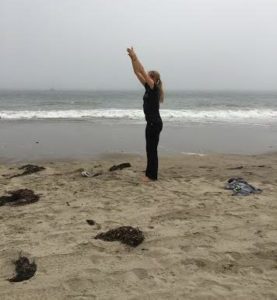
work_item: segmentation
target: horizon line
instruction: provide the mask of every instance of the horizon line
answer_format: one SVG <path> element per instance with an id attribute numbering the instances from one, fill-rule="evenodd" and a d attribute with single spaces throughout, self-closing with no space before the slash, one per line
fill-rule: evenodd
<path id="1" fill-rule="evenodd" d="M 1 88 L 0 86 L 0 91 L 40 91 L 57 92 L 62 91 L 60 92 L 67 91 L 88 91 L 86 92 L 93 91 L 139 91 L 142 89 L 138 88 L 127 89 L 125 88 L 113 88 L 109 89 L 105 88 L 106 89 L 100 88 Z M 265 89 L 259 88 L 261 89 L 245 88 L 166 88 L 165 91 L 189 91 L 187 92 L 196 91 L 204 91 L 206 92 L 211 91 L 216 91 L 221 92 L 219 91 L 234 92 L 238 91 L 245 92 L 277 92 L 277 89 Z"/>

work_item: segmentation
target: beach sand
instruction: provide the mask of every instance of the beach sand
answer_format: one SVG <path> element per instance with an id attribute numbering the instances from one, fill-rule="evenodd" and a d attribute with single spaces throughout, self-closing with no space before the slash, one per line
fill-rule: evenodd
<path id="1" fill-rule="evenodd" d="M 0 196 L 5 195 L 7 191 L 28 187 L 41 197 L 37 203 L 17 207 L 0 206 L 0 299 L 133 299 L 272 299 L 277 299 L 277 154 L 251 156 L 233 155 L 173 155 L 160 157 L 160 180 L 146 184 L 141 181 L 145 164 L 145 157 L 125 154 L 118 154 L 87 160 L 71 161 L 35 162 L 46 169 L 34 174 L 9 179 L 1 175 L 21 173 L 17 168 L 23 164 L 0 164 Z M 93 239 L 98 233 L 124 225 L 137 227 L 144 232 L 145 241 L 135 249 L 117 242 L 109 242 Z M 21 253 L 37 263 L 37 273 L 29 280 L 18 283 L 11 283 L 6 280 L 14 275 L 14 262 Z M 257 187 L 263 189 L 263 193 L 247 196 L 232 196 L 232 192 L 224 189 L 227 179 L 238 175 Z M 132 167 L 109 173 L 111 165 L 130 161 Z M 82 169 L 92 172 L 103 171 L 102 175 L 90 178 L 80 176 Z M 97 224 L 90 226 L 86 219 L 93 219 Z"/>

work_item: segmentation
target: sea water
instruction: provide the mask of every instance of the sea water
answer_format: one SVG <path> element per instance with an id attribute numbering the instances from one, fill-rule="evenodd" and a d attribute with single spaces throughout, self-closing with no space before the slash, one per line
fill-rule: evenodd
<path id="1" fill-rule="evenodd" d="M 142 107 L 143 90 L 131 91 L 60 91 L 56 90 L 36 91 L 12 91 L 2 90 L 0 93 L 0 120 L 64 120 L 68 121 L 73 120 L 113 123 L 134 124 L 145 123 Z M 160 107 L 160 113 L 162 118 L 168 125 L 181 126 L 185 126 L 188 124 L 203 124 L 224 123 L 243 124 L 259 126 L 269 125 L 277 123 L 277 92 L 264 91 L 253 91 L 249 92 L 243 91 L 166 91 L 165 100 Z"/>

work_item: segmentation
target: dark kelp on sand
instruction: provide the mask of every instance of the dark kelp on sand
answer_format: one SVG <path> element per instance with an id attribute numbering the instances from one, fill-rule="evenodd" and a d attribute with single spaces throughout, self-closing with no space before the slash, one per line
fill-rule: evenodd
<path id="1" fill-rule="evenodd" d="M 96 224 L 96 222 L 94 220 L 90 219 L 86 220 L 87 223 L 92 226 Z"/>
<path id="2" fill-rule="evenodd" d="M 37 268 L 37 264 L 36 266 L 35 262 L 30 263 L 29 259 L 28 258 L 24 256 L 20 256 L 19 259 L 14 262 L 16 269 L 15 268 L 16 274 L 13 278 L 8 279 L 8 281 L 13 282 L 19 282 L 27 280 L 34 276 L 34 273 L 35 275 Z"/>
<path id="3" fill-rule="evenodd" d="M 45 170 L 45 167 L 37 166 L 38 165 L 26 164 L 28 165 L 24 165 L 18 168 L 19 170 L 23 170 L 23 172 L 19 174 L 11 175 L 3 175 L 3 176 L 8 178 L 11 179 L 13 178 L 27 175 L 39 172 L 40 171 Z"/>
<path id="4" fill-rule="evenodd" d="M 33 194 L 35 193 L 31 190 L 27 189 L 20 189 L 18 190 L 6 192 L 10 195 L 8 196 L 4 196 L 0 197 L 0 206 L 3 206 L 7 204 L 13 206 L 17 206 L 29 204 L 37 202 L 39 199 L 39 195 Z"/>
<path id="5" fill-rule="evenodd" d="M 129 163 L 120 163 L 122 164 L 111 166 L 113 167 L 110 167 L 109 171 L 111 171 L 122 170 L 122 169 L 131 167 L 131 164 Z"/>
<path id="6" fill-rule="evenodd" d="M 100 234 L 96 235 L 95 239 L 100 239 L 106 241 L 119 241 L 124 244 L 134 247 L 135 247 L 142 243 L 144 239 L 144 237 L 143 232 L 138 229 L 139 228 L 134 228 L 130 226 L 120 226 L 122 227 L 115 228 L 103 233 L 98 233 Z"/>

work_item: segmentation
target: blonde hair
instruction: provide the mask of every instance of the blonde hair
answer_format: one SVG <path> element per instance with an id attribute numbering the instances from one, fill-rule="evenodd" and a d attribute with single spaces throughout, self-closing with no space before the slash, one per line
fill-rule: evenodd
<path id="1" fill-rule="evenodd" d="M 159 90 L 159 102 L 162 103 L 164 102 L 164 93 L 163 84 L 160 77 L 160 73 L 156 71 L 152 70 L 153 71 L 149 71 L 149 76 L 153 79 Z"/>

